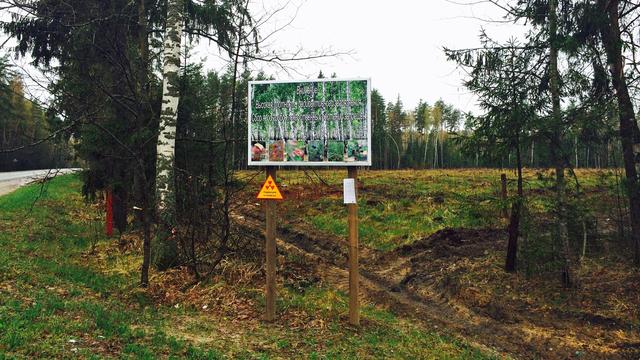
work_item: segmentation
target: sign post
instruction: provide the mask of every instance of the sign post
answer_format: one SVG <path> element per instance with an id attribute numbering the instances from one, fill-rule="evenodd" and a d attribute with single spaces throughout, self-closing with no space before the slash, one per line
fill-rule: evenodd
<path id="1" fill-rule="evenodd" d="M 274 200 L 283 199 L 276 186 L 276 166 L 319 166 L 323 167 L 338 166 L 348 168 L 348 177 L 345 181 L 345 203 L 348 209 L 349 267 L 349 324 L 359 326 L 359 304 L 358 293 L 359 285 L 358 262 L 358 221 L 356 197 L 357 166 L 371 166 L 371 84 L 369 79 L 351 78 L 347 79 L 326 79 L 291 81 L 250 81 L 248 88 L 248 136 L 247 153 L 249 166 L 265 166 L 267 177 L 258 198 L 265 199 L 266 223 L 266 321 L 275 321 L 276 271 L 276 205 Z"/>
<path id="2" fill-rule="evenodd" d="M 349 322 L 351 325 L 358 326 L 360 321 L 359 306 L 359 276 L 358 231 L 357 193 L 357 167 L 348 167 L 348 180 L 352 180 L 353 189 L 348 189 L 345 182 L 345 202 L 347 202 L 348 216 L 349 250 Z M 353 191 L 353 195 L 352 199 L 348 199 L 348 193 Z"/>
<path id="3" fill-rule="evenodd" d="M 265 200 L 265 215 L 266 223 L 265 236 L 266 278 L 265 301 L 265 320 L 271 322 L 275 320 L 276 277 L 276 205 L 275 200 L 280 200 L 282 197 L 276 185 L 276 167 L 270 166 L 266 168 L 266 180 L 257 198 Z"/>

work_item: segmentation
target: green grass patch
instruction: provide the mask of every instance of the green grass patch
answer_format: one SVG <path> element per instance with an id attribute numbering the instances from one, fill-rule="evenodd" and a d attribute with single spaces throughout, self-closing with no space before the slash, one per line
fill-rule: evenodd
<path id="1" fill-rule="evenodd" d="M 443 170 L 363 171 L 359 173 L 360 187 L 358 197 L 360 242 L 365 246 L 379 250 L 388 251 L 428 236 L 444 228 L 487 228 L 504 227 L 507 221 L 502 216 L 502 208 L 510 206 L 510 201 L 503 201 L 500 195 L 501 189 L 500 174 L 505 171 L 508 177 L 508 195 L 516 194 L 516 174 L 511 170 L 476 169 Z M 342 202 L 342 179 L 347 175 L 341 171 L 328 170 L 315 172 L 322 181 L 313 182 L 314 177 L 301 171 L 279 171 L 279 181 L 289 192 L 297 195 L 293 198 L 286 198 L 280 204 L 285 222 L 290 219 L 301 220 L 318 230 L 340 237 L 346 237 L 346 209 Z M 553 190 L 553 175 L 550 171 L 538 170 L 525 170 L 524 175 L 524 189 L 529 205 L 534 212 L 549 212 L 553 207 L 553 196 L 548 196 Z M 595 191 L 602 189 L 610 193 L 617 191 L 614 171 L 579 170 L 577 173 L 581 191 Z M 574 179 L 568 176 L 567 185 L 573 192 L 577 188 Z"/>
<path id="2" fill-rule="evenodd" d="M 87 254 L 91 243 L 109 241 L 95 232 L 94 225 L 86 220 L 87 207 L 79 193 L 81 183 L 76 175 L 66 175 L 54 178 L 43 186 L 37 184 L 26 186 L 0 198 L 0 318 L 0 358 L 28 358 L 113 357 L 118 354 L 129 355 L 134 358 L 157 358 L 159 354 L 177 357 L 206 358 L 207 352 L 192 346 L 188 352 L 186 344 L 177 346 L 175 339 L 154 338 L 152 334 L 134 330 L 141 323 L 150 328 L 160 328 L 165 316 L 157 309 L 140 307 L 136 308 L 124 301 L 126 293 L 136 286 L 136 277 L 103 274 L 99 269 L 92 268 Z"/>

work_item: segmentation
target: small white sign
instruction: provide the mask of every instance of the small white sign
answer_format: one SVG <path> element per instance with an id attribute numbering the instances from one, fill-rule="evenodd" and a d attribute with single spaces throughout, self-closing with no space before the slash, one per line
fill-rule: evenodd
<path id="1" fill-rule="evenodd" d="M 344 204 L 356 204 L 356 199 L 355 180 L 352 178 L 345 178 L 347 179 L 343 179 L 344 195 Z"/>

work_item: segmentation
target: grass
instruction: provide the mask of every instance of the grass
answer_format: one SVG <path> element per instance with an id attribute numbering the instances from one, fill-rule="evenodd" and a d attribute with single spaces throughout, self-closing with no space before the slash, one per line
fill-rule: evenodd
<path id="1" fill-rule="evenodd" d="M 508 185 L 508 194 L 516 194 L 516 175 L 507 170 L 487 169 L 453 169 L 420 171 L 409 170 L 393 171 L 361 171 L 358 176 L 361 183 L 358 196 L 360 225 L 360 241 L 365 246 L 379 250 L 388 251 L 430 235 L 438 230 L 449 227 L 459 228 L 503 227 L 506 221 L 500 216 L 502 208 L 509 205 L 500 199 L 500 173 L 507 172 L 509 180 Z M 337 236 L 346 236 L 346 208 L 342 203 L 342 178 L 347 175 L 338 171 L 321 170 L 316 172 L 282 171 L 278 173 L 278 182 L 284 191 L 285 200 L 280 205 L 284 221 L 301 221 L 316 229 Z M 527 169 L 524 174 L 524 188 L 532 211 L 544 212 L 552 208 L 552 174 L 548 171 Z M 600 187 L 610 190 L 614 188 L 615 178 L 613 171 L 576 170 L 583 191 Z M 257 177 L 248 189 L 258 189 L 263 177 Z M 567 180 L 570 188 L 575 186 L 574 180 L 569 176 Z M 253 198 L 256 194 L 250 193 L 246 197 Z"/>
<path id="2" fill-rule="evenodd" d="M 407 319 L 398 318 L 386 310 L 367 305 L 363 311 L 363 326 L 357 330 L 345 325 L 347 302 L 345 295 L 319 283 L 301 290 L 280 286 L 278 308 L 281 319 L 276 324 L 267 324 L 255 318 L 261 313 L 262 291 L 260 285 L 232 286 L 219 277 L 199 286 L 214 299 L 232 294 L 238 301 L 249 304 L 250 317 L 239 315 L 241 307 L 220 305 L 206 311 L 204 306 L 195 306 L 201 299 L 192 299 L 191 303 L 153 297 L 151 292 L 136 288 L 141 255 L 138 250 L 121 253 L 117 250 L 116 241 L 100 235 L 100 209 L 94 205 L 86 204 L 79 194 L 81 185 L 77 176 L 67 175 L 52 179 L 45 187 L 30 185 L 0 198 L 0 359 L 39 358 L 110 358 L 153 359 L 157 358 L 218 359 L 228 358 L 249 359 L 294 358 L 323 359 L 376 358 L 485 359 L 488 355 L 459 340 L 442 335 Z M 366 217 L 382 216 L 379 221 L 391 221 L 387 239 L 375 242 L 373 237 L 378 228 L 362 231 L 369 236 L 369 243 L 383 247 L 393 243 L 405 227 L 416 228 L 422 224 L 418 211 L 408 220 L 395 218 L 376 207 L 361 213 Z M 152 279 L 161 288 L 164 274 L 154 273 Z M 326 218 L 318 227 L 340 227 Z M 458 217 L 442 213 L 446 222 L 455 222 Z M 433 189 L 425 189 L 425 194 L 430 194 Z"/>
<path id="3" fill-rule="evenodd" d="M 78 179 L 72 175 L 54 179 L 42 190 L 40 186 L 32 185 L 0 198 L 1 227 L 0 240 L 0 262 L 3 268 L 0 284 L 0 352 L 4 358 L 61 358 L 73 356 L 90 357 L 95 354 L 112 355 L 118 352 L 128 353 L 127 343 L 136 342 L 142 347 L 147 341 L 147 333 L 133 331 L 131 326 L 140 321 L 155 321 L 154 309 L 132 309 L 117 297 L 131 288 L 131 278 L 107 275 L 87 265 L 86 256 L 95 235 L 86 220 L 86 214 L 82 212 L 85 206 L 78 192 L 80 184 Z M 171 355 L 170 351 L 163 349 L 163 353 Z M 37 204 L 31 208 L 37 197 Z"/>

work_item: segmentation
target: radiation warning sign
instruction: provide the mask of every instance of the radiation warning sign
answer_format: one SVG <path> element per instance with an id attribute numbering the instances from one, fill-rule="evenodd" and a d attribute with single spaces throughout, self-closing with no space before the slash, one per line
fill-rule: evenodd
<path id="1" fill-rule="evenodd" d="M 269 175 L 267 179 L 263 185 L 256 199 L 263 199 L 282 200 L 283 198 L 273 178 Z"/>

